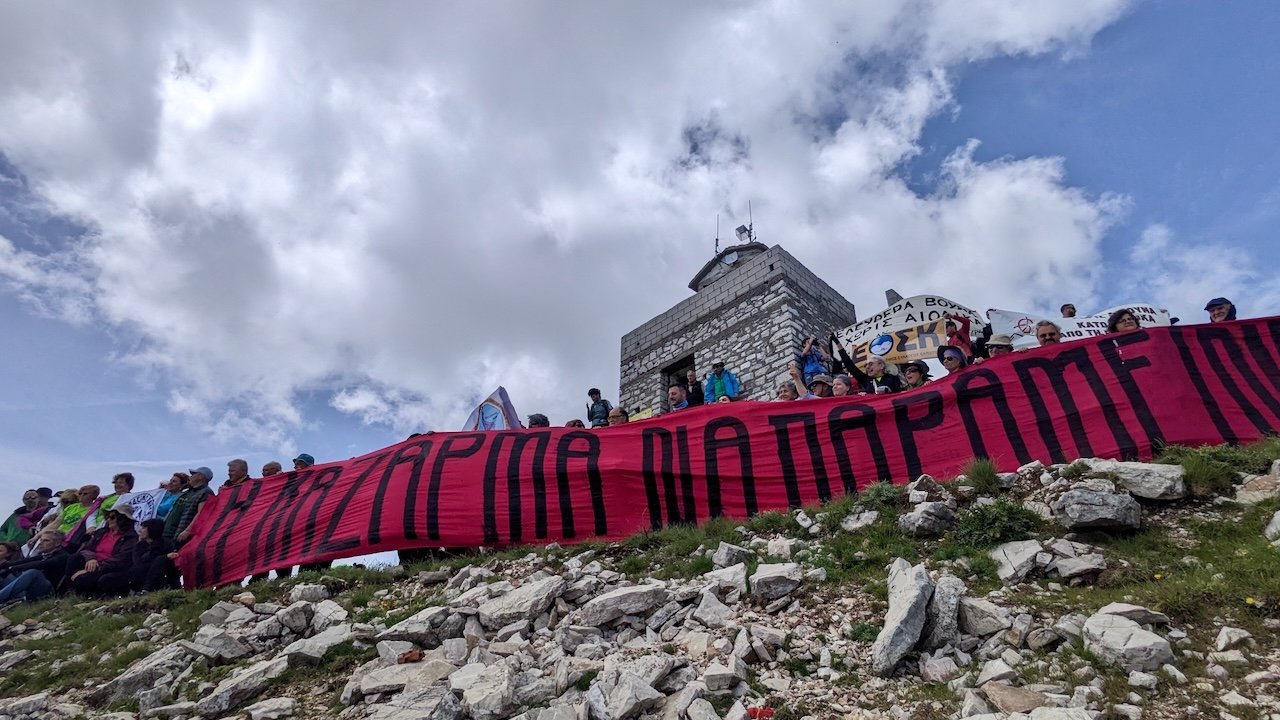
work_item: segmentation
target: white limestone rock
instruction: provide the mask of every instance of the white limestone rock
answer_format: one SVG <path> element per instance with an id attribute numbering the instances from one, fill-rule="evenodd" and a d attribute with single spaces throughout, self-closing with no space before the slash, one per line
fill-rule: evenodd
<path id="1" fill-rule="evenodd" d="M 756 572 L 751 575 L 749 580 L 751 593 L 764 601 L 773 600 L 786 596 L 799 587 L 803 578 L 803 569 L 798 563 L 779 563 L 777 564 L 760 564 Z"/>
<path id="2" fill-rule="evenodd" d="M 578 624 L 594 627 L 600 626 L 625 615 L 641 615 L 667 602 L 671 593 L 662 586 L 646 584 L 622 588 L 597 596 L 585 604 L 579 611 Z"/>
<path id="3" fill-rule="evenodd" d="M 753 554 L 751 550 L 740 546 L 721 541 L 712 556 L 713 565 L 717 568 L 726 568 L 741 563 L 745 563 Z"/>
<path id="4" fill-rule="evenodd" d="M 1169 501 L 1185 498 L 1187 494 L 1184 468 L 1180 465 L 1170 465 L 1089 458 L 1078 461 L 1089 466 L 1091 472 L 1113 474 L 1119 484 L 1136 497 L 1151 500 Z"/>
<path id="5" fill-rule="evenodd" d="M 954 510 L 944 503 L 940 502 L 923 502 L 916 506 L 911 512 L 901 515 L 898 520 L 899 528 L 908 536 L 918 538 L 940 536 L 956 524 L 956 516 Z"/>
<path id="6" fill-rule="evenodd" d="M 1036 566 L 1036 557 L 1042 550 L 1041 542 L 1034 540 L 1024 540 L 1005 543 L 998 546 L 989 552 L 989 556 L 997 563 L 997 576 L 1007 585 L 1021 583 Z"/>
<path id="7" fill-rule="evenodd" d="M 474 720 L 502 720 L 513 714 L 516 708 L 513 672 L 505 663 L 497 663 L 488 667 L 463 693 L 463 706 Z"/>
<path id="8" fill-rule="evenodd" d="M 934 590 L 929 602 L 926 617 L 926 622 L 921 647 L 927 650 L 933 650 L 955 642 L 959 635 L 959 604 L 967 589 L 963 581 L 951 575 L 942 575 L 936 582 Z"/>
<path id="9" fill-rule="evenodd" d="M 986 600 L 964 597 L 959 602 L 959 626 L 961 631 L 967 634 L 982 637 L 988 636 L 1011 627 L 1012 623 L 1008 611 Z"/>
<path id="10" fill-rule="evenodd" d="M 1167 663 L 1171 664 L 1176 660 L 1171 647 L 1164 638 L 1145 630 L 1136 622 L 1120 615 L 1099 612 L 1087 619 L 1083 628 L 1085 648 L 1102 660 L 1130 670 L 1152 671 Z"/>
<path id="11" fill-rule="evenodd" d="M 889 606 L 884 625 L 871 649 L 871 669 L 877 675 L 885 677 L 892 673 L 895 666 L 912 648 L 920 638 L 924 626 L 928 604 L 934 590 L 934 582 L 923 564 L 913 566 L 899 557 L 891 564 L 888 584 Z"/>
<path id="12" fill-rule="evenodd" d="M 285 697 L 280 697 L 260 701 L 244 709 L 250 720 L 281 720 L 295 716 L 296 702 L 293 698 Z"/>
<path id="13" fill-rule="evenodd" d="M 536 618 L 548 609 L 557 597 L 563 593 L 567 586 L 565 579 L 556 574 L 543 579 L 525 582 L 519 587 L 505 594 L 485 601 L 478 608 L 478 615 L 482 624 L 487 628 L 496 630 L 516 621 Z"/>
<path id="14" fill-rule="evenodd" d="M 1054 518 L 1060 525 L 1073 529 L 1137 529 L 1141 527 L 1142 509 L 1135 499 L 1127 493 L 1115 493 L 1085 488 L 1079 488 L 1068 491 L 1057 498 L 1051 505 Z"/>

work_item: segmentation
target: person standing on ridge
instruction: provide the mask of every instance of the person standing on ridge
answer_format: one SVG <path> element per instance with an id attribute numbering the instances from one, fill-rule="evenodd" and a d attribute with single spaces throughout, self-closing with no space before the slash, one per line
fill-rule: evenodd
<path id="1" fill-rule="evenodd" d="M 603 399 L 600 390 L 596 388 L 592 388 L 588 390 L 588 395 L 592 402 L 587 407 L 587 411 L 588 419 L 592 428 L 607 426 L 609 413 L 612 409 L 612 405 L 608 401 Z"/>

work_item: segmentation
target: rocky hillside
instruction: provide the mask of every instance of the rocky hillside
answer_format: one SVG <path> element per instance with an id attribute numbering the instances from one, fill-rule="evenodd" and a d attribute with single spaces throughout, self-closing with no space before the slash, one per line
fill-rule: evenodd
<path id="1" fill-rule="evenodd" d="M 527 548 L 409 568 L 336 568 L 329 573 L 217 591 L 159 593 L 98 604 L 60 600 L 10 608 L 0 622 L 0 718 L 330 718 L 524 720 L 888 718 L 1280 718 L 1280 446 L 1272 441 L 1248 448 L 1169 449 L 1157 465 L 1090 460 L 999 474 L 980 460 L 950 483 L 923 476 L 905 487 L 880 484 L 826 506 L 641 535 L 620 544 Z"/>

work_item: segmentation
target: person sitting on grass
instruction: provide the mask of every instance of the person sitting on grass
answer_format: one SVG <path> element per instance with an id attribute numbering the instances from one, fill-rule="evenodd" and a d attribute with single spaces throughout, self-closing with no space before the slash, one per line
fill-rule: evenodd
<path id="1" fill-rule="evenodd" d="M 19 602 L 34 602 L 54 594 L 56 586 L 61 582 L 69 553 L 62 545 L 64 534 L 55 528 L 45 528 L 36 536 L 36 551 L 31 557 L 8 568 L 9 572 L 0 579 L 0 609 Z"/>
<path id="2" fill-rule="evenodd" d="M 88 538 L 82 550 L 68 560 L 64 585 L 83 596 L 89 597 L 118 595 L 127 592 L 135 547 L 138 541 L 135 525 L 133 505 L 120 504 L 105 512 L 105 525 Z"/>

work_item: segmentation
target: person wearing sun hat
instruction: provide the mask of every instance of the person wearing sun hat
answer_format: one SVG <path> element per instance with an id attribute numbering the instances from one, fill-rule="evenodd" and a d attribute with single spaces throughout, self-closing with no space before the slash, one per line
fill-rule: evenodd
<path id="1" fill-rule="evenodd" d="M 950 375 L 966 368 L 968 364 L 968 360 L 963 350 L 955 346 L 945 345 L 938 348 L 937 355 L 938 359 Z"/>
<path id="2" fill-rule="evenodd" d="M 1010 336 L 1006 334 L 994 334 L 985 342 L 988 358 L 994 358 L 1003 355 L 1007 355 L 1013 353 L 1013 342 Z"/>
<path id="3" fill-rule="evenodd" d="M 138 541 L 135 525 L 133 505 L 118 504 L 104 512 L 104 524 L 87 539 L 80 552 L 72 556 L 68 561 L 64 586 L 69 584 L 78 594 L 85 596 L 97 596 L 105 593 L 108 587 L 116 588 L 121 584 L 112 581 L 119 577 L 126 577 L 132 565 L 133 553 Z M 105 587 L 100 588 L 100 581 L 109 580 Z M 127 588 L 127 580 L 123 585 Z"/>
<path id="4" fill-rule="evenodd" d="M 307 453 L 301 453 L 292 460 L 295 470 L 303 470 L 315 464 L 315 460 L 313 456 Z"/>

